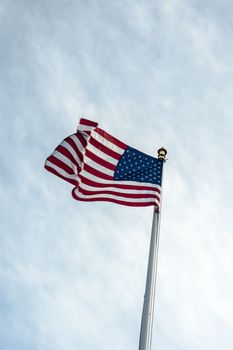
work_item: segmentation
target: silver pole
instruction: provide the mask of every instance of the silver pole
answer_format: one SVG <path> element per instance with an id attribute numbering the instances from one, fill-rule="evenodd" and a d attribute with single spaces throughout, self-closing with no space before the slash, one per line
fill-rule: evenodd
<path id="1" fill-rule="evenodd" d="M 139 350 L 151 350 L 152 334 L 153 322 L 154 304 L 156 284 L 157 270 L 158 255 L 159 241 L 159 233 L 160 215 L 159 211 L 154 210 L 153 215 L 151 234 L 150 247 L 148 264 L 147 273 L 146 286 L 144 298 L 143 310 L 142 315 L 140 336 L 139 345 Z M 158 152 L 158 157 L 164 161 L 166 157 L 167 151 L 162 147 Z"/>
<path id="2" fill-rule="evenodd" d="M 153 216 L 151 235 L 150 248 L 148 264 L 147 273 L 146 288 L 144 298 L 143 311 L 142 316 L 140 337 L 139 350 L 151 350 L 152 331 L 153 321 L 154 299 L 156 283 L 157 265 L 158 250 L 159 236 L 158 223 L 159 225 L 159 213 L 154 211 Z"/>

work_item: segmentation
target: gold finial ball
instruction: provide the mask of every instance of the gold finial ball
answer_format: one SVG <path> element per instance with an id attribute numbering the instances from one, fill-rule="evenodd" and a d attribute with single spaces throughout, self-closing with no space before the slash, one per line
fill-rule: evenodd
<path id="1" fill-rule="evenodd" d="M 164 161 L 166 160 L 166 158 L 167 150 L 163 147 L 161 147 L 158 151 L 158 158 Z"/>

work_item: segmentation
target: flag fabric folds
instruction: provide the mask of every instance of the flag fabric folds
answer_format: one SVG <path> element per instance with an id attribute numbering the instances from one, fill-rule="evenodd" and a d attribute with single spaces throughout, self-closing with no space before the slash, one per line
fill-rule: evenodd
<path id="1" fill-rule="evenodd" d="M 125 144 L 98 127 L 97 123 L 82 118 L 79 125 L 76 133 L 66 138 L 47 159 L 45 163 L 45 168 L 52 173 L 74 185 L 72 195 L 74 199 L 82 201 L 108 201 L 129 206 L 147 206 L 154 205 L 159 211 L 161 194 L 161 184 L 163 161 L 145 154 Z"/>

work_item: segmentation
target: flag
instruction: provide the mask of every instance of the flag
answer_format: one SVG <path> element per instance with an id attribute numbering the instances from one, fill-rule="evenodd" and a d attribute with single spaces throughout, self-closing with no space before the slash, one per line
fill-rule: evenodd
<path id="1" fill-rule="evenodd" d="M 74 199 L 82 201 L 107 201 L 129 206 L 147 206 L 154 205 L 159 211 L 161 194 L 161 180 L 162 176 L 163 160 L 150 156 L 135 149 L 127 145 L 98 127 L 98 123 L 82 118 L 75 134 L 67 137 L 55 150 L 47 159 L 45 163 L 45 168 L 52 173 L 75 186 L 72 191 L 72 195 Z"/>

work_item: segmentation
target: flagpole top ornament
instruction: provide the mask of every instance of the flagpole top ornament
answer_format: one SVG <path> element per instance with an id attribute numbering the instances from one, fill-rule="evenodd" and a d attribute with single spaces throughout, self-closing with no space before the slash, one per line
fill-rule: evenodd
<path id="1" fill-rule="evenodd" d="M 162 147 L 157 151 L 158 153 L 158 159 L 165 161 L 166 161 L 167 150 L 163 147 Z"/>

